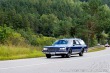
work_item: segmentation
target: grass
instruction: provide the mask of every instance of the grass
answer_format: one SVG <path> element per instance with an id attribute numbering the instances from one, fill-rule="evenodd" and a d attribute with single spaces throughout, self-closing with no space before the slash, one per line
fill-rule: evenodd
<path id="1" fill-rule="evenodd" d="M 104 46 L 94 46 L 96 47 L 92 47 L 88 49 L 88 52 L 93 52 L 100 51 L 106 49 Z"/>
<path id="2" fill-rule="evenodd" d="M 42 57 L 46 55 L 42 53 L 41 48 L 37 47 L 24 47 L 20 46 L 22 47 L 16 46 L 12 46 L 0 45 L 0 60 L 9 60 L 20 59 L 29 58 L 33 58 Z M 106 48 L 101 46 L 97 46 L 95 47 L 90 48 L 89 47 L 88 52 L 94 52 L 98 51 L 103 50 Z"/>
<path id="3" fill-rule="evenodd" d="M 38 51 L 39 47 L 37 48 L 33 47 L 35 48 L 29 47 L 21 47 L 13 46 L 9 46 L 1 45 L 0 48 L 0 60 L 9 60 L 18 59 L 31 58 L 41 57 L 46 56 L 41 52 L 43 51 L 39 50 Z"/>

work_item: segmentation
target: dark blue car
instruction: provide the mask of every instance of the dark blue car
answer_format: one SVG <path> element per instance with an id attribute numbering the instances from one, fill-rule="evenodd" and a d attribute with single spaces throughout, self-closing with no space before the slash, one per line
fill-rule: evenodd
<path id="1" fill-rule="evenodd" d="M 72 54 L 79 54 L 79 56 L 83 56 L 83 54 L 86 50 L 87 53 L 87 46 L 84 42 L 83 40 L 76 38 L 73 38 L 69 39 L 62 39 L 58 40 L 55 42 L 54 42 L 52 46 L 46 46 L 44 47 L 42 52 L 45 53 L 47 58 L 51 58 L 51 56 L 62 55 L 60 56 L 65 57 L 70 58 Z"/>

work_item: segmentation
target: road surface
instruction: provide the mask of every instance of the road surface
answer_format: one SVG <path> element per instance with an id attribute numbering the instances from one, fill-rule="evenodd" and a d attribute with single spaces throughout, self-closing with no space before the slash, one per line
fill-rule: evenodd
<path id="1" fill-rule="evenodd" d="M 45 58 L 47 57 L 37 58 L 28 59 L 14 60 L 4 61 L 0 61 L 0 73 L 90 73 L 88 72 L 93 73 L 110 73 L 110 48 L 108 48 L 106 49 L 101 51 L 90 53 L 85 53 L 83 57 L 79 57 L 78 55 L 74 55 L 70 58 L 53 57 L 50 59 Z"/>

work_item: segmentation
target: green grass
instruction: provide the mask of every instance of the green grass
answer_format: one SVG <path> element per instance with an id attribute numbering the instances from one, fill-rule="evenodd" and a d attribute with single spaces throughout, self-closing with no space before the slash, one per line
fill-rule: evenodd
<path id="1" fill-rule="evenodd" d="M 10 60 L 19 59 L 32 58 L 42 57 L 46 55 L 42 53 L 41 48 L 37 47 L 24 47 L 20 46 L 22 47 L 16 46 L 12 46 L 0 45 L 0 60 Z M 94 52 L 98 51 L 103 50 L 106 48 L 101 46 L 97 46 L 95 47 L 89 48 L 88 52 Z"/>
<path id="2" fill-rule="evenodd" d="M 23 47 L 11 46 L 7 46 L 1 45 L 0 48 L 0 60 L 9 60 L 18 59 L 31 58 L 41 57 L 45 56 L 42 52 L 41 50 L 37 50 L 40 48 L 37 48 L 33 47 L 35 48 L 27 47 Z"/>
<path id="3" fill-rule="evenodd" d="M 105 47 L 101 46 L 95 46 L 97 47 L 92 47 L 88 49 L 88 52 L 93 52 L 100 51 L 106 49 Z"/>

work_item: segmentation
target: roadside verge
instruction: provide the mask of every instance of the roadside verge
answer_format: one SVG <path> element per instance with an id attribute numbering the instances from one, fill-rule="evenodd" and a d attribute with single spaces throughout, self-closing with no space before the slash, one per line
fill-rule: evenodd
<path id="1" fill-rule="evenodd" d="M 107 49 L 103 46 L 101 45 L 99 46 L 97 46 L 88 48 L 88 52 L 95 52 Z"/>

